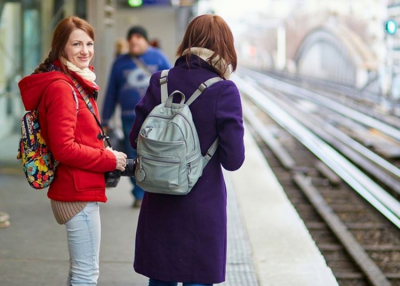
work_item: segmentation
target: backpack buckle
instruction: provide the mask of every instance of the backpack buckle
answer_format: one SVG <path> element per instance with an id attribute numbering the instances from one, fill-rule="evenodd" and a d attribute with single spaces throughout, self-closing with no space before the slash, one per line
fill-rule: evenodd
<path id="1" fill-rule="evenodd" d="M 199 89 L 201 93 L 202 92 L 207 88 L 207 85 L 204 83 L 200 84 L 200 86 L 198 87 L 198 91 Z"/>
<path id="2" fill-rule="evenodd" d="M 163 76 L 165 77 L 161 77 L 160 80 L 160 85 L 162 85 L 168 82 L 167 76 Z"/>

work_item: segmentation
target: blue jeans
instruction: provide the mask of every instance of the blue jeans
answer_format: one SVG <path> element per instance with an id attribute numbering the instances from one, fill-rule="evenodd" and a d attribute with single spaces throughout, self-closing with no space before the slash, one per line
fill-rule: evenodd
<path id="1" fill-rule="evenodd" d="M 126 151 L 127 157 L 131 159 L 135 159 L 137 157 L 137 153 L 135 149 L 133 149 L 130 143 L 129 135 L 133 125 L 134 119 L 124 119 L 126 118 L 122 119 L 122 125 L 124 136 L 124 140 Z M 141 200 L 143 198 L 144 194 L 144 190 L 138 186 L 137 187 L 136 181 L 134 177 L 130 177 L 130 179 L 133 185 L 132 194 L 133 195 L 135 199 Z"/>
<path id="2" fill-rule="evenodd" d="M 148 286 L 177 286 L 178 284 L 178 282 L 167 282 L 151 279 L 149 279 L 149 283 Z M 214 284 L 208 284 L 190 283 L 183 283 L 183 286 L 211 286 Z"/>
<path id="3" fill-rule="evenodd" d="M 70 268 L 67 283 L 68 286 L 73 286 L 77 285 L 82 286 L 97 285 L 97 281 L 99 276 L 99 263 L 100 241 L 101 226 L 100 221 L 99 204 L 96 202 L 89 202 L 85 208 L 66 223 L 67 236 L 70 259 Z"/>

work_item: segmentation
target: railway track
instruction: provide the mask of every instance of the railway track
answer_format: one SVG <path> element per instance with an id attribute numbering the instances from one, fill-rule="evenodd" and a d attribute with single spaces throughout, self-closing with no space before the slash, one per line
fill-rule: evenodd
<path id="1" fill-rule="evenodd" d="M 400 285 L 400 205 L 395 190 L 386 191 L 389 180 L 394 187 L 399 185 L 397 167 L 375 153 L 365 155 L 357 150 L 363 146 L 350 147 L 337 138 L 340 130 L 327 128 L 320 119 L 315 118 L 298 108 L 294 108 L 287 96 L 290 91 L 277 92 L 278 88 L 265 89 L 268 85 L 249 84 L 249 78 L 245 81 L 236 76 L 235 81 L 244 97 L 245 120 L 286 193 L 305 223 L 340 285 Z M 372 180 L 368 172 L 380 170 L 380 179 L 376 180 L 376 173 Z M 356 163 L 362 164 L 369 163 L 369 168 L 360 169 Z M 385 183 L 381 181 L 384 178 L 388 179 Z"/>
<path id="2" fill-rule="evenodd" d="M 275 79 L 282 80 L 291 84 L 321 93 L 328 97 L 333 96 L 335 100 L 348 104 L 354 109 L 370 115 L 388 123 L 395 123 L 398 127 L 400 111 L 400 102 L 397 100 L 389 98 L 364 90 L 360 90 L 353 87 L 340 85 L 340 84 L 312 78 L 308 78 L 295 75 L 284 72 L 271 71 L 266 74 Z"/>
<path id="3" fill-rule="evenodd" d="M 367 116 L 370 120 L 377 119 L 379 123 L 373 122 L 379 125 L 385 123 L 399 129 L 400 127 L 400 102 L 370 94 L 365 94 L 350 88 L 332 84 L 325 82 L 324 87 L 321 81 L 315 81 L 305 80 L 295 76 L 274 73 L 270 76 L 248 69 L 241 67 L 240 70 L 244 74 L 261 81 L 261 84 L 271 87 L 276 88 L 282 92 L 297 90 L 297 97 L 305 97 L 309 99 L 318 101 L 333 108 L 338 105 L 341 107 L 345 106 L 347 108 L 342 108 L 345 116 L 346 113 L 353 114 L 363 119 Z"/>

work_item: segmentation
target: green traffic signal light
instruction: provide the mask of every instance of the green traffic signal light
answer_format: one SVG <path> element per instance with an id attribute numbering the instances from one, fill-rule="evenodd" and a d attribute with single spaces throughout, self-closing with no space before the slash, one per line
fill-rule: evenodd
<path id="1" fill-rule="evenodd" d="M 143 5 L 143 0 L 128 0 L 127 2 L 130 7 L 139 7 Z"/>
<path id="2" fill-rule="evenodd" d="M 397 29 L 398 26 L 396 21 L 394 20 L 387 20 L 385 23 L 385 29 L 388 34 L 393 35 L 396 33 Z"/>

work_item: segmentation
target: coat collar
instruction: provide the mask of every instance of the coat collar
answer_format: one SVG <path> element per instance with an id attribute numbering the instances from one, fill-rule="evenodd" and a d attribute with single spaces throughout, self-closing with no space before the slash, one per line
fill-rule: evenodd
<path id="1" fill-rule="evenodd" d="M 89 81 L 84 79 L 75 72 L 68 70 L 69 75 L 73 78 L 77 80 L 78 82 L 83 88 L 89 96 L 93 96 L 96 100 L 98 94 L 99 86 L 94 82 Z M 66 67 L 62 65 L 62 64 L 58 59 L 51 64 L 49 65 L 48 69 L 49 71 L 53 70 L 57 70 L 65 73 L 64 70 Z M 92 66 L 88 66 L 91 71 L 94 71 L 94 68 Z"/>
<path id="2" fill-rule="evenodd" d="M 188 57 L 184 55 L 180 57 L 176 60 L 175 65 L 181 67 L 185 69 L 206 69 L 214 73 L 218 76 L 219 76 L 218 71 L 212 66 L 205 61 L 197 55 L 192 54 Z"/>

